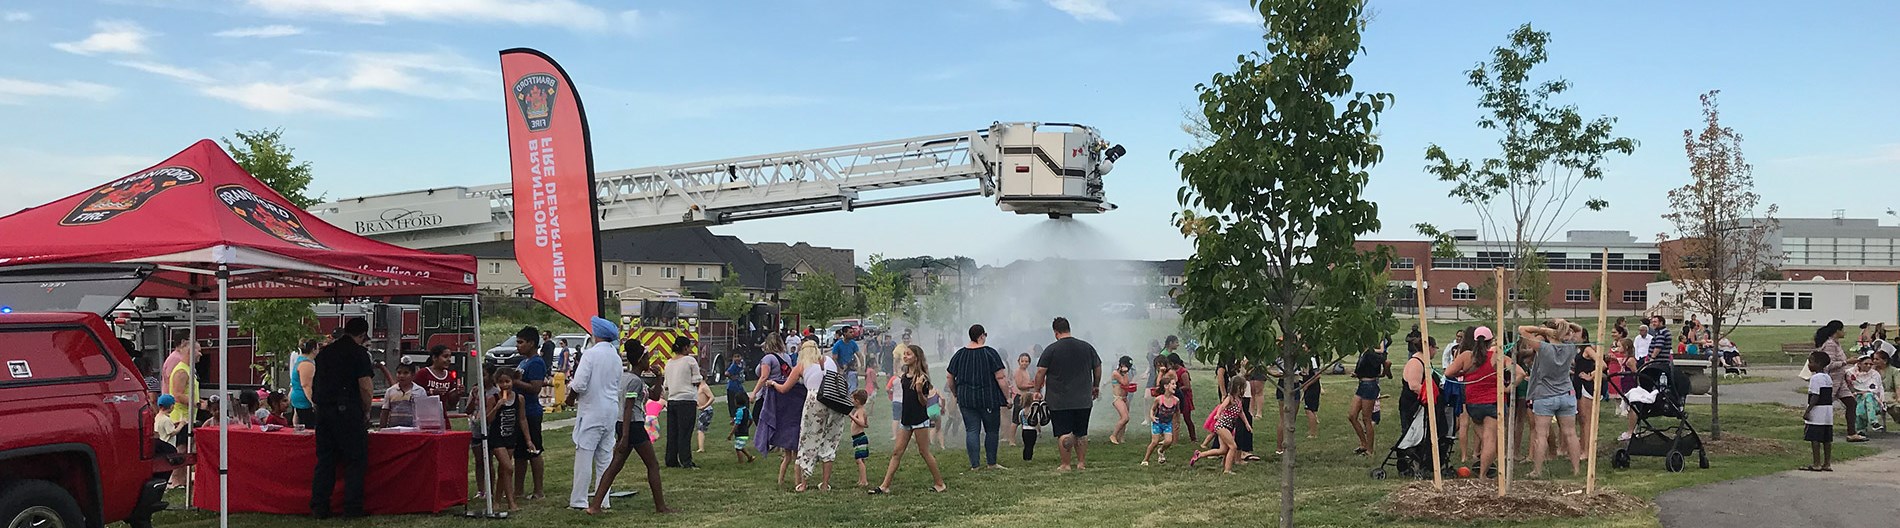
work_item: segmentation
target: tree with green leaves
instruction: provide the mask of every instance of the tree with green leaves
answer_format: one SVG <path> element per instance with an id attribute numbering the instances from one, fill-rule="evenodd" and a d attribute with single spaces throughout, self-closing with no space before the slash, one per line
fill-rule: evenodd
<path id="1" fill-rule="evenodd" d="M 1775 217 L 1778 207 L 1770 204 L 1761 216 L 1755 216 L 1762 200 L 1753 187 L 1752 168 L 1741 151 L 1741 134 L 1721 124 L 1716 90 L 1701 96 L 1704 124 L 1702 130 L 1683 130 L 1683 142 L 1690 165 L 1690 182 L 1668 193 L 1670 211 L 1661 216 L 1675 226 L 1679 249 L 1663 263 L 1678 294 L 1670 301 L 1687 313 L 1709 316 L 1712 338 L 1718 343 L 1749 315 L 1765 310 L 1759 301 L 1770 280 L 1780 280 L 1778 253 L 1773 250 L 1771 237 L 1779 224 Z M 1711 380 L 1710 437 L 1720 439 L 1719 414 L 1719 372 L 1713 365 L 1709 372 Z"/>
<path id="2" fill-rule="evenodd" d="M 933 277 L 927 283 L 925 293 L 916 299 L 917 308 L 915 322 L 927 328 L 943 332 L 957 324 L 957 309 L 955 298 L 956 292 L 942 282 Z"/>
<path id="3" fill-rule="evenodd" d="M 1204 340 L 1197 354 L 1204 361 L 1243 357 L 1263 366 L 1277 360 L 1298 366 L 1314 356 L 1331 357 L 1376 342 L 1390 316 L 1375 301 L 1387 285 L 1377 279 L 1390 257 L 1390 248 L 1362 252 L 1354 247 L 1356 237 L 1379 229 L 1378 206 L 1362 196 L 1372 166 L 1383 158 L 1374 133 L 1378 115 L 1392 100 L 1391 94 L 1358 92 L 1346 70 L 1362 50 L 1361 32 L 1367 22 L 1364 0 L 1255 0 L 1254 5 L 1264 17 L 1264 51 L 1238 56 L 1236 70 L 1196 86 L 1208 142 L 1175 157 L 1185 184 L 1176 194 L 1183 209 L 1174 220 L 1195 247 L 1178 300 L 1184 318 Z M 1292 527 L 1297 434 L 1289 434 L 1282 465 L 1280 525 Z M 1278 422 L 1283 431 L 1293 429 L 1295 412 L 1282 401 Z M 1296 391 L 1294 375 L 1282 378 L 1282 391 Z"/>
<path id="4" fill-rule="evenodd" d="M 815 326 L 827 325 L 831 320 L 849 313 L 850 303 L 835 277 L 829 273 L 816 272 L 803 275 L 799 279 L 791 297 L 791 309 L 802 316 L 804 320 Z"/>
<path id="5" fill-rule="evenodd" d="M 882 254 L 871 254 L 867 274 L 860 281 L 860 291 L 865 300 L 864 312 L 866 322 L 889 328 L 890 318 L 898 309 L 899 303 L 905 301 L 906 284 L 903 277 Z"/>
<path id="6" fill-rule="evenodd" d="M 752 301 L 745 293 L 740 281 L 740 274 L 727 265 L 722 276 L 714 291 L 715 300 L 714 309 L 721 315 L 732 319 L 736 321 L 746 316 L 751 309 Z"/>
<path id="7" fill-rule="evenodd" d="M 264 365 L 253 366 L 269 375 L 285 370 L 291 351 L 296 350 L 301 341 L 313 336 L 307 322 L 316 318 L 310 301 L 303 299 L 261 299 L 231 302 L 231 320 L 253 336 L 254 349 L 268 358 Z M 236 139 L 222 138 L 225 149 L 244 170 L 286 198 L 294 206 L 301 209 L 318 204 L 322 198 L 309 196 L 306 192 L 312 180 L 312 169 L 309 162 L 295 160 L 292 148 L 284 143 L 281 129 L 236 131 Z"/>
<path id="8" fill-rule="evenodd" d="M 1448 195 L 1472 207 L 1479 219 L 1481 232 L 1507 251 L 1512 267 L 1507 286 L 1521 291 L 1518 300 L 1507 302 L 1506 316 L 1515 319 L 1521 310 L 1536 318 L 1548 304 L 1549 282 L 1538 279 L 1538 248 L 1562 232 L 1572 219 L 1584 210 L 1601 211 L 1610 204 L 1600 197 L 1581 197 L 1584 182 L 1603 180 L 1605 158 L 1612 153 L 1632 154 L 1636 141 L 1611 135 L 1615 119 L 1607 116 L 1585 121 L 1576 107 L 1553 100 L 1573 86 L 1561 77 L 1538 82 L 1531 80 L 1532 69 L 1548 60 L 1546 48 L 1551 36 L 1526 24 L 1513 31 L 1506 46 L 1494 48 L 1490 63 L 1480 63 L 1467 72 L 1468 84 L 1480 90 L 1479 106 L 1486 114 L 1477 121 L 1478 128 L 1499 132 L 1499 157 L 1478 160 L 1454 159 L 1436 143 L 1426 149 L 1426 170 L 1454 186 Z M 1462 256 L 1450 236 L 1431 224 L 1416 224 L 1417 231 L 1436 240 L 1434 257 L 1455 258 Z"/>

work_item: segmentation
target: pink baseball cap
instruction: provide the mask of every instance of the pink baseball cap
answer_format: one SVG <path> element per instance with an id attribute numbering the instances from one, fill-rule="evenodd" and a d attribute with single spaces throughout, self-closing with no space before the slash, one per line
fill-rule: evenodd
<path id="1" fill-rule="evenodd" d="M 1473 338 L 1479 340 L 1489 340 L 1493 338 L 1493 333 L 1488 327 L 1480 326 L 1474 332 Z"/>

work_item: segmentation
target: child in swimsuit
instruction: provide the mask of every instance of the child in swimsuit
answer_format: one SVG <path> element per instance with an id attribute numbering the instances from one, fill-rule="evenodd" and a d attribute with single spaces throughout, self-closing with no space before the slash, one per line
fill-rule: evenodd
<path id="1" fill-rule="evenodd" d="M 1165 450 L 1172 445 L 1175 439 L 1174 427 L 1175 417 L 1180 408 L 1180 400 L 1172 394 L 1179 381 L 1173 376 L 1160 377 L 1161 387 L 1160 395 L 1156 396 L 1150 413 L 1151 433 L 1151 442 L 1145 450 L 1141 466 L 1149 466 L 1148 458 L 1152 454 L 1159 454 L 1158 463 L 1166 463 Z"/>

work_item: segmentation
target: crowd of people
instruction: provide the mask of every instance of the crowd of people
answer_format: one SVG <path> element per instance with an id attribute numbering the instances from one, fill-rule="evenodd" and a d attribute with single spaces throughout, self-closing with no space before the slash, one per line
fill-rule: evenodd
<path id="1" fill-rule="evenodd" d="M 1012 357 L 992 347 L 984 326 L 974 324 L 940 370 L 933 370 L 930 350 L 887 334 L 867 338 L 848 326 L 826 340 L 810 331 L 766 339 L 756 366 L 735 358 L 723 371 L 729 442 L 740 465 L 778 453 L 777 483 L 795 492 L 831 489 L 839 449 L 849 445 L 859 487 L 871 494 L 891 494 L 906 451 L 913 450 L 932 476 L 927 489 L 941 493 L 949 489 L 932 446 L 944 447 L 946 427 L 961 426 L 969 470 L 1002 471 L 1000 445 L 1020 446 L 1022 461 L 1033 461 L 1045 427 L 1055 442 L 1058 472 L 1087 470 L 1091 426 L 1102 422 L 1110 444 L 1125 444 L 1131 422 L 1149 430 L 1140 465 L 1167 464 L 1169 452 L 1185 433 L 1190 467 L 1212 459 L 1224 473 L 1262 458 L 1254 453 L 1254 435 L 1268 383 L 1277 400 L 1306 416 L 1308 438 L 1317 438 L 1322 376 L 1335 368 L 1355 381 L 1346 417 L 1356 436 L 1355 455 L 1374 455 L 1383 407 L 1382 381 L 1394 378 L 1389 339 L 1361 352 L 1347 369 L 1312 358 L 1290 367 L 1284 360 L 1261 366 L 1239 358 L 1220 358 L 1214 370 L 1213 408 L 1197 408 L 1191 373 L 1175 335 L 1152 344 L 1142 369 L 1126 355 L 1105 366 L 1095 346 L 1074 336 L 1067 318 L 1050 322 L 1052 341 Z M 438 345 L 421 365 L 397 364 L 378 415 L 372 417 L 372 373 L 365 320 L 351 319 L 327 339 L 306 341 L 290 362 L 288 390 L 238 394 L 228 411 L 213 397 L 192 412 L 198 389 L 190 370 L 201 349 L 191 340 L 180 340 L 151 384 L 161 411 L 153 427 L 167 447 L 181 443 L 195 416 L 209 414 L 208 427 L 222 420 L 315 430 L 316 454 L 310 506 L 313 516 L 328 518 L 335 479 L 343 478 L 343 517 L 361 516 L 368 428 L 417 426 L 415 403 L 433 397 L 468 414 L 475 471 L 506 510 L 543 496 L 544 406 L 557 403 L 577 410 L 571 434 L 576 459 L 568 506 L 598 515 L 608 506 L 609 489 L 630 456 L 639 455 L 656 512 L 667 512 L 660 468 L 696 469 L 715 415 L 715 396 L 691 340 L 682 336 L 672 349 L 685 352 L 656 365 L 638 341 L 621 342 L 616 324 L 594 317 L 585 349 L 557 348 L 566 386 L 549 403 L 551 334 L 526 326 L 512 339 L 521 360 L 513 366 L 488 365 L 477 398 L 454 367 L 456 351 Z M 1500 442 L 1493 420 L 1514 415 L 1518 453 L 1527 453 L 1531 478 L 1541 478 L 1548 460 L 1561 455 L 1578 475 L 1583 451 L 1579 419 L 1597 412 L 1599 401 L 1630 417 L 1624 440 L 1635 434 L 1636 415 L 1620 397 L 1635 386 L 1632 374 L 1648 361 L 1707 349 L 1729 373 L 1745 372 L 1739 353 L 1692 319 L 1676 334 L 1655 316 L 1632 329 L 1619 318 L 1605 351 L 1598 350 L 1584 326 L 1561 319 L 1516 328 L 1510 346 L 1488 326 L 1460 328 L 1444 347 L 1416 330 L 1405 336 L 1398 399 L 1403 424 L 1428 400 L 1441 401 L 1449 413 L 1445 426 L 1459 465 L 1486 479 L 1497 476 Z M 1835 320 L 1815 331 L 1805 435 L 1814 445 L 1814 464 L 1801 469 L 1830 472 L 1835 405 L 1845 409 L 1845 440 L 1865 441 L 1864 431 L 1884 430 L 1883 411 L 1897 398 L 1884 326 L 1863 325 L 1856 358 L 1844 349 L 1845 325 Z M 881 478 L 873 480 L 871 405 L 881 399 L 890 403 L 889 457 Z M 1113 418 L 1093 416 L 1106 390 Z M 1279 455 L 1294 428 L 1275 427 Z M 1605 370 L 1600 391 L 1595 378 L 1599 361 Z"/>

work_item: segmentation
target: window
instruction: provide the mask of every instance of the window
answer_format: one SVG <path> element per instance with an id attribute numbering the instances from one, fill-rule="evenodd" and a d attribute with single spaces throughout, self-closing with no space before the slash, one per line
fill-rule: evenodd
<path id="1" fill-rule="evenodd" d="M 1451 299 L 1461 301 L 1475 301 L 1477 297 L 1475 291 L 1466 283 L 1461 282 L 1451 291 Z"/>
<path id="2" fill-rule="evenodd" d="M 633 276 L 641 276 L 642 272 L 642 266 L 633 266 Z"/>
<path id="3" fill-rule="evenodd" d="M 1565 302 L 1589 302 L 1591 299 L 1591 290 L 1587 289 L 1565 289 Z"/>
<path id="4" fill-rule="evenodd" d="M 1393 266 L 1393 269 L 1414 269 L 1416 265 L 1415 259 L 1411 257 L 1400 257 Z"/>
<path id="5" fill-rule="evenodd" d="M 116 367 L 103 348 L 103 344 L 90 332 L 77 328 L 35 328 L 31 329 L 0 332 L 0 356 L 8 366 L 8 377 L 0 378 L 0 387 L 17 384 L 74 382 L 90 379 L 95 380 L 108 379 L 115 374 Z"/>
<path id="6" fill-rule="evenodd" d="M 662 278 L 675 278 L 677 275 L 677 268 L 673 267 L 662 267 Z"/>
<path id="7" fill-rule="evenodd" d="M 704 279 L 706 276 L 706 267 L 698 267 L 696 271 L 696 279 Z"/>
<path id="8" fill-rule="evenodd" d="M 1762 300 L 1764 309 L 1775 310 L 1813 310 L 1813 294 L 1809 292 L 1768 292 L 1763 294 Z"/>
<path id="9" fill-rule="evenodd" d="M 618 275 L 618 264 L 614 265 L 610 265 L 610 274 L 614 275 Z"/>
<path id="10" fill-rule="evenodd" d="M 1526 300 L 1519 289 L 1513 288 L 1508 290 L 1507 298 L 1511 301 L 1522 301 Z"/>
<path id="11" fill-rule="evenodd" d="M 1622 301 L 1625 303 L 1642 303 L 1646 304 L 1648 295 L 1646 290 L 1626 290 L 1622 292 Z"/>
<path id="12" fill-rule="evenodd" d="M 1854 303 L 1855 305 L 1855 310 L 1866 310 L 1870 309 L 1870 296 L 1866 295 L 1856 295 Z"/>

